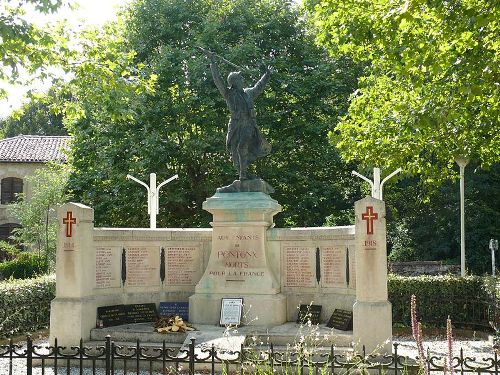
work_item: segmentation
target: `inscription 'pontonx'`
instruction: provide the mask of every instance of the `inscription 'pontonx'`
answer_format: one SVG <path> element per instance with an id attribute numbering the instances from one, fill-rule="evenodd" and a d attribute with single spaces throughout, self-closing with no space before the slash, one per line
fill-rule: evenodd
<path id="1" fill-rule="evenodd" d="M 250 258 L 258 258 L 258 257 L 255 251 L 240 251 L 234 250 L 236 251 L 218 251 L 218 258 L 235 258 L 239 259 Z"/>

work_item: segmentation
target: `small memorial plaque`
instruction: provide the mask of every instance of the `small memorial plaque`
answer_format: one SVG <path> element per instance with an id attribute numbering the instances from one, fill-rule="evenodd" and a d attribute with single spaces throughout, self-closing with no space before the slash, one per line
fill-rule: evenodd
<path id="1" fill-rule="evenodd" d="M 137 323 L 154 322 L 157 320 L 157 316 L 156 305 L 153 303 L 147 303 L 145 304 L 138 304 L 126 305 L 128 312 L 128 323 Z"/>
<path id="2" fill-rule="evenodd" d="M 154 322 L 157 318 L 156 305 L 153 303 L 144 304 L 118 305 L 98 307 L 97 310 L 97 327 L 101 328 L 134 323 Z"/>
<path id="3" fill-rule="evenodd" d="M 188 321 L 189 317 L 189 302 L 160 302 L 159 309 L 159 317 L 166 317 L 174 315 L 181 317 L 184 321 Z"/>
<path id="4" fill-rule="evenodd" d="M 222 298 L 221 303 L 220 324 L 221 326 L 232 325 L 240 325 L 241 321 L 243 306 L 243 298 Z"/>
<path id="5" fill-rule="evenodd" d="M 101 328 L 106 327 L 116 326 L 118 325 L 127 324 L 127 312 L 124 305 L 114 305 L 112 306 L 105 306 L 97 308 L 97 327 Z"/>
<path id="6" fill-rule="evenodd" d="M 306 323 L 311 320 L 311 324 L 319 324 L 320 322 L 320 318 L 322 307 L 322 305 L 300 305 L 299 312 L 297 320 L 297 323 L 301 324 Z"/>
<path id="7" fill-rule="evenodd" d="M 339 309 L 335 309 L 328 322 L 327 327 L 331 328 L 335 328 L 340 330 L 347 331 L 352 330 L 353 316 L 352 311 L 343 310 Z"/>

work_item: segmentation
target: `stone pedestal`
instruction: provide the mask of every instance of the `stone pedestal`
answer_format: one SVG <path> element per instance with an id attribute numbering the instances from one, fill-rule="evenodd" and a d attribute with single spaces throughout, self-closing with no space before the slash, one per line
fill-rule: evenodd
<path id="1" fill-rule="evenodd" d="M 213 214 L 213 227 L 212 248 L 208 264 L 204 274 L 195 289 L 195 294 L 189 298 L 190 308 L 190 323 L 215 324 L 219 323 L 221 298 L 226 297 L 242 297 L 244 301 L 244 315 L 243 323 L 257 325 L 280 324 L 286 322 L 286 297 L 280 293 L 280 285 L 269 264 L 266 249 L 266 230 L 273 225 L 273 216 L 281 210 L 281 206 L 266 194 L 260 192 L 218 193 L 204 202 L 203 208 Z"/>
<path id="2" fill-rule="evenodd" d="M 56 297 L 51 303 L 50 326 L 50 343 L 54 343 L 56 337 L 59 345 L 74 345 L 82 338 L 86 340 L 90 339 L 90 330 L 96 326 L 96 305 L 93 295 L 93 290 L 95 283 L 95 249 L 92 241 L 93 221 L 94 217 L 92 209 L 81 204 L 73 203 L 68 203 L 58 209 L 59 226 L 56 259 Z"/>
<path id="3" fill-rule="evenodd" d="M 387 281 L 386 225 L 385 220 L 385 205 L 383 201 L 371 197 L 367 197 L 355 203 L 355 210 L 356 220 L 355 224 L 356 242 L 356 301 L 353 307 L 353 335 L 354 343 L 360 347 L 364 345 L 368 354 L 373 352 L 380 353 L 390 353 L 392 349 L 392 307 L 388 300 Z"/>

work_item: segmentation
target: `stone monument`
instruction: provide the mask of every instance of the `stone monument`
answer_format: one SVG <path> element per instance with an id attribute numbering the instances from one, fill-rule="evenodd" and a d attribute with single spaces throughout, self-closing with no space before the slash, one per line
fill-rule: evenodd
<path id="1" fill-rule="evenodd" d="M 218 193 L 204 202 L 203 208 L 213 214 L 212 249 L 206 270 L 195 289 L 195 294 L 189 298 L 191 322 L 209 324 L 218 322 L 222 297 L 242 297 L 244 301 L 244 310 L 243 323 L 257 325 L 280 324 L 286 322 L 286 297 L 280 293 L 280 283 L 270 267 L 266 244 L 267 229 L 273 225 L 273 216 L 281 210 L 281 206 L 266 194 L 261 192 Z"/>
<path id="2" fill-rule="evenodd" d="M 386 226 L 385 219 L 385 202 L 370 196 L 355 202 L 356 262 L 356 300 L 353 306 L 353 338 L 355 344 L 364 345 L 368 353 L 374 352 L 381 353 L 390 353 L 392 348 L 392 304 L 388 301 L 387 276 Z"/>
<path id="3" fill-rule="evenodd" d="M 215 323 L 219 320 L 221 297 L 242 297 L 244 301 L 244 310 L 243 323 L 263 325 L 284 323 L 286 319 L 286 297 L 280 293 L 280 282 L 270 267 L 266 246 L 266 237 L 267 229 L 273 226 L 273 216 L 281 210 L 281 206 L 267 194 L 273 192 L 271 186 L 263 180 L 248 173 L 248 166 L 258 158 L 270 154 L 271 146 L 263 137 L 256 123 L 256 113 L 253 100 L 262 93 L 272 73 L 269 69 L 252 88 L 244 88 L 243 78 L 240 72 L 233 72 L 228 75 L 226 86 L 220 75 L 213 53 L 203 50 L 210 59 L 213 78 L 216 86 L 224 98 L 231 113 L 226 140 L 226 145 L 240 178 L 227 186 L 218 188 L 216 194 L 204 202 L 203 208 L 213 214 L 212 249 L 207 267 L 203 276 L 195 289 L 195 294 L 190 297 L 190 321 L 200 323 Z"/>

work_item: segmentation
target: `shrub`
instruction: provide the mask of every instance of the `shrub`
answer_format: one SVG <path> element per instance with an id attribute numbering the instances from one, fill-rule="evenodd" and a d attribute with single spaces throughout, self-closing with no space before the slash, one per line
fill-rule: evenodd
<path id="1" fill-rule="evenodd" d="M 55 275 L 25 280 L 10 280 L 0 282 L 0 338 L 8 337 L 17 334 L 32 332 L 39 329 L 48 327 L 50 320 L 50 302 L 55 296 Z"/>
<path id="2" fill-rule="evenodd" d="M 416 295 L 418 307 L 418 319 L 425 324 L 445 326 L 447 318 L 450 317 L 454 324 L 462 326 L 480 326 L 485 328 L 489 327 L 487 315 L 487 307 L 490 300 L 485 288 L 486 278 L 476 276 L 460 277 L 452 275 L 438 276 L 426 276 L 408 277 L 393 275 L 389 275 L 388 285 L 389 299 L 392 304 L 393 318 L 393 323 L 400 323 L 410 326 L 410 301 L 412 293 Z"/>
<path id="3" fill-rule="evenodd" d="M 48 263 L 46 258 L 35 253 L 29 252 L 21 252 L 12 260 L 0 263 L 0 279 L 9 279 L 7 278 L 24 279 L 31 278 L 48 272 Z"/>

